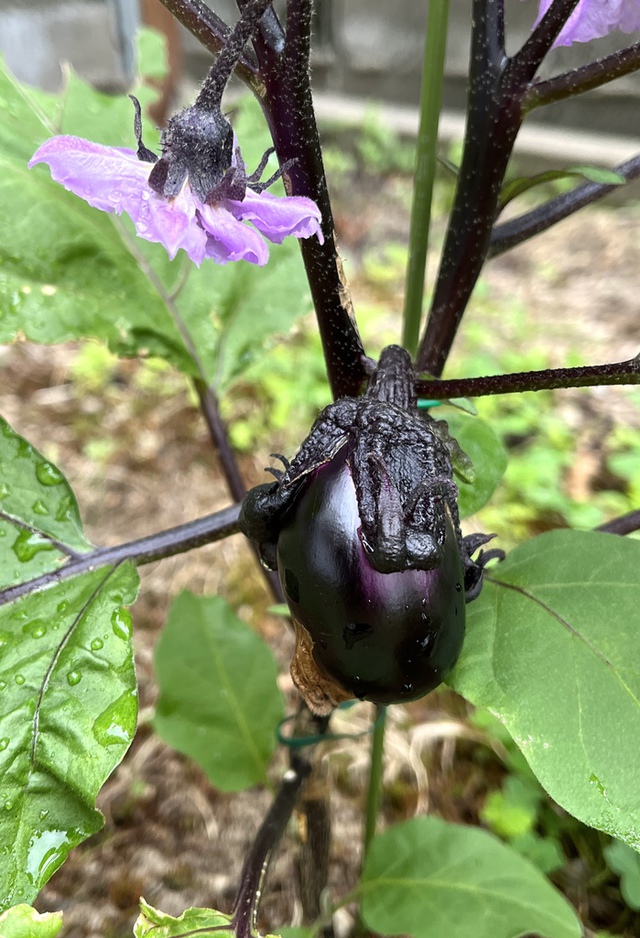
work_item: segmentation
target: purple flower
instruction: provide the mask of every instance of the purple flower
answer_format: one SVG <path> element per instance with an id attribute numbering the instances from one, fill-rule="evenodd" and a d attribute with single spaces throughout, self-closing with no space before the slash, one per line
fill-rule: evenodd
<path id="1" fill-rule="evenodd" d="M 269 253 L 264 238 L 279 244 L 288 235 L 304 239 L 315 235 L 323 242 L 320 211 L 312 200 L 304 197 L 278 197 L 265 192 L 257 193 L 248 188 L 243 200 L 223 198 L 213 204 L 206 204 L 196 196 L 187 178 L 175 197 L 166 198 L 149 186 L 149 176 L 155 164 L 139 159 L 134 150 L 106 146 L 71 136 L 58 136 L 45 141 L 29 162 L 29 169 L 41 161 L 49 165 L 53 179 L 98 209 L 119 214 L 125 212 L 132 218 L 138 235 L 146 240 L 163 244 L 172 260 L 182 248 L 198 267 L 206 257 L 224 265 L 229 261 L 245 260 L 256 265 L 265 265 Z"/>
<path id="2" fill-rule="evenodd" d="M 568 46 L 575 42 L 585 42 L 602 37 L 615 30 L 629 33 L 640 30 L 640 0 L 580 0 L 555 42 L 554 46 Z M 552 0 L 540 0 L 540 7 L 536 25 L 551 5 Z"/>

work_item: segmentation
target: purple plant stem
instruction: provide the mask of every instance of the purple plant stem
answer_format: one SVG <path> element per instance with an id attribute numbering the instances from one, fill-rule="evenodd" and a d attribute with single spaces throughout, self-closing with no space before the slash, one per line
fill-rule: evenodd
<path id="1" fill-rule="evenodd" d="M 112 547 L 99 548 L 71 559 L 61 567 L 31 580 L 0 590 L 0 605 L 9 603 L 26 594 L 47 588 L 72 577 L 109 565 L 115 565 L 130 560 L 140 566 L 220 540 L 239 532 L 238 523 L 240 505 L 235 504 L 205 517 L 138 539 Z"/>
<path id="2" fill-rule="evenodd" d="M 640 356 L 627 361 L 615 363 L 543 370 L 473 378 L 444 380 L 425 380 L 418 378 L 415 385 L 418 397 L 440 400 L 462 397 L 472 397 L 576 387 L 585 387 L 607 385 L 640 384 Z"/>
<path id="3" fill-rule="evenodd" d="M 220 51 L 215 63 L 209 71 L 196 100 L 196 104 L 204 107 L 211 106 L 219 108 L 223 92 L 243 52 L 245 45 L 256 30 L 258 22 L 273 0 L 250 0 L 244 7 L 240 18 L 226 40 Z"/>
<path id="4" fill-rule="evenodd" d="M 523 106 L 526 111 L 574 96 L 596 88 L 639 69 L 640 65 L 640 42 L 612 53 L 584 66 L 573 69 L 548 79 L 532 83 L 523 100 Z"/>
<path id="5" fill-rule="evenodd" d="M 487 259 L 498 256 L 537 234 L 547 230 L 555 224 L 584 207 L 597 201 L 621 187 L 616 185 L 587 182 L 578 186 L 569 192 L 559 195 L 540 206 L 514 219 L 496 226 L 492 229 Z M 615 167 L 614 171 L 630 182 L 640 177 L 640 155 Z"/>
<path id="6" fill-rule="evenodd" d="M 556 0 L 518 53 L 510 58 L 506 56 L 504 44 L 504 0 L 474 0 L 467 122 L 463 155 L 454 202 L 426 329 L 417 355 L 417 368 L 440 377 L 467 304 L 487 256 L 492 228 L 497 215 L 500 192 L 510 156 L 524 116 L 523 104 L 524 96 L 540 65 L 568 17 L 577 4 L 577 0 Z"/>
<path id="7" fill-rule="evenodd" d="M 617 517 L 598 526 L 595 530 L 622 536 L 632 533 L 640 529 L 640 510 L 634 510 L 622 516 Z"/>
<path id="8" fill-rule="evenodd" d="M 200 41 L 202 45 L 212 53 L 217 55 L 221 51 L 231 32 L 228 26 L 201 0 L 160 0 L 168 11 Z M 240 57 L 236 66 L 236 74 L 252 88 L 256 88 L 260 86 L 257 64 L 250 54 L 243 52 Z"/>
<path id="9" fill-rule="evenodd" d="M 315 237 L 301 240 L 300 246 L 315 309 L 326 363 L 328 379 L 334 398 L 359 394 L 366 379 L 364 352 L 355 321 L 350 297 L 336 246 L 334 223 L 326 180 L 310 85 L 309 62 L 311 18 L 311 0 L 289 0 L 287 7 L 287 28 L 284 49 L 279 56 L 259 35 L 254 41 L 266 92 L 260 102 L 269 125 L 280 164 L 293 161 L 286 174 L 289 194 L 309 197 L 318 205 L 322 213 L 324 241 L 322 246 Z"/>
<path id="10" fill-rule="evenodd" d="M 202 380 L 194 380 L 194 386 L 199 398 L 202 413 L 208 428 L 210 436 L 215 446 L 226 483 L 232 498 L 237 502 L 241 502 L 246 492 L 246 488 L 233 451 L 229 441 L 226 429 L 220 415 L 217 397 L 211 388 Z M 250 546 L 258 562 L 262 573 L 277 603 L 285 602 L 278 575 L 273 571 L 269 570 L 261 563 L 259 548 L 253 541 L 249 541 Z"/>

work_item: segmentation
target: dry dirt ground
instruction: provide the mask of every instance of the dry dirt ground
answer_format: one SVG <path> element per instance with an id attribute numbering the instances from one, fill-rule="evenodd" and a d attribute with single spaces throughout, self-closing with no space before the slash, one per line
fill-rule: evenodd
<path id="1" fill-rule="evenodd" d="M 106 818 L 104 830 L 75 851 L 41 894 L 39 909 L 64 909 L 66 938 L 116 938 L 130 934 L 139 896 L 173 915 L 192 905 L 230 908 L 242 860 L 271 798 L 266 790 L 230 795 L 214 790 L 197 767 L 159 741 L 149 726 L 156 695 L 151 655 L 170 600 L 182 589 L 226 596 L 270 642 L 282 666 L 282 685 L 295 705 L 287 670 L 293 642 L 280 621 L 265 614 L 270 599 L 245 543 L 237 537 L 143 569 L 141 595 L 134 609 L 135 641 L 141 696 L 140 730 L 133 746 L 100 795 L 98 803 Z M 69 380 L 76 347 L 49 349 L 20 344 L 0 350 L 0 412 L 15 428 L 60 465 L 77 494 L 88 534 L 98 545 L 115 544 L 213 511 L 230 503 L 207 434 L 181 378 L 168 375 L 169 393 L 160 395 L 138 383 L 139 365 L 124 361 L 105 390 L 95 394 Z M 491 264 L 483 280 L 494 307 L 516 303 L 523 311 L 518 340 L 545 346 L 553 364 L 563 365 L 571 354 L 585 362 L 622 360 L 637 354 L 640 344 L 640 211 L 628 208 L 587 212 Z M 475 822 L 487 791 L 498 783 L 503 773 L 498 759 L 478 761 L 476 752 L 485 745 L 467 722 L 467 705 L 448 691 L 406 708 L 392 708 L 385 779 L 384 824 L 430 809 L 453 821 Z M 374 345 L 398 338 L 399 283 L 371 284 L 359 263 L 370 247 L 406 238 L 407 190 L 392 176 L 337 195 L 336 212 L 356 306 L 377 306 L 379 317 L 363 331 Z M 366 777 L 367 744 L 350 742 L 327 750 L 333 789 L 334 832 L 330 885 L 334 898 L 344 894 L 357 879 L 361 814 Z M 272 866 L 262 907 L 262 931 L 300 921 L 293 868 L 299 831 L 293 823 Z M 617 925 L 619 933 L 631 935 L 616 889 L 592 899 L 578 857 L 561 882 L 591 928 Z M 581 433 L 594 415 L 614 414 L 616 420 L 640 425 L 638 413 L 624 390 L 603 388 L 578 397 L 569 392 Z M 482 340 L 488 347 L 517 341 L 495 315 Z M 242 459 L 242 468 L 251 484 L 259 479 L 268 450 Z M 371 709 L 363 703 L 342 719 L 354 730 L 366 727 Z M 469 312 L 469 322 L 481 322 L 482 310 L 476 303 Z M 116 443 L 107 452 L 99 449 L 106 438 Z M 348 912 L 343 914 L 338 931 L 349 926 Z M 291 428 L 292 441 L 307 428 Z M 282 758 L 274 769 L 274 782 L 283 765 Z"/>

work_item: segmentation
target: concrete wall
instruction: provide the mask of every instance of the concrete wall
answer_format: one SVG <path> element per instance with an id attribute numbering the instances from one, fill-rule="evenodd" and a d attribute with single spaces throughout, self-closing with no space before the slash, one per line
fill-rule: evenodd
<path id="1" fill-rule="evenodd" d="M 418 104 L 422 56 L 422 47 L 428 0 L 316 0 L 314 80 L 318 89 L 412 105 Z M 60 85 L 60 60 L 68 59 L 82 75 L 103 88 L 124 88 L 131 68 L 131 33 L 137 17 L 138 0 L 0 0 L 0 48 L 18 77 L 50 89 Z M 640 77 L 630 76 L 595 92 L 538 111 L 534 119 L 569 127 L 636 136 L 640 134 Z M 465 81 L 469 50 L 471 0 L 451 0 L 451 25 L 447 54 L 446 107 L 463 110 L 466 92 Z M 554 52 L 545 69 L 547 73 L 572 67 L 628 43 L 631 38 L 617 34 L 601 41 Z M 517 47 L 529 33 L 537 8 L 537 0 L 506 0 L 507 34 L 511 51 Z M 186 77 L 200 79 L 211 58 L 185 30 L 181 31 Z M 238 14 L 234 0 L 207 0 L 217 13 L 231 23 Z"/>
<path id="2" fill-rule="evenodd" d="M 59 89 L 62 81 L 61 63 L 69 61 L 80 75 L 104 90 L 121 90 L 129 84 L 134 69 L 132 36 L 138 24 L 138 0 L 0 0 L 0 50 L 14 74 L 21 80 L 52 91 Z"/>

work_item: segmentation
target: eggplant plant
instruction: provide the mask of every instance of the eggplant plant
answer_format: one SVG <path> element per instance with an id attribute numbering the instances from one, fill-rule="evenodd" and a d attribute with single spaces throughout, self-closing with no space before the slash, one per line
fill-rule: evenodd
<path id="1" fill-rule="evenodd" d="M 640 42 L 548 79 L 536 77 L 552 47 L 640 29 L 639 1 L 541 0 L 530 34 L 518 51 L 506 55 L 505 0 L 473 0 L 466 131 L 454 197 L 434 288 L 422 317 L 448 13 L 448 0 L 429 2 L 402 336 L 374 361 L 363 345 L 337 245 L 310 82 L 312 0 L 289 0 L 281 17 L 267 0 L 237 0 L 240 16 L 232 29 L 202 0 L 161 0 L 172 15 L 217 57 L 192 105 L 170 118 L 156 146 L 144 111 L 154 92 L 142 82 L 127 99 L 107 100 L 71 75 L 61 96 L 21 86 L 4 68 L 0 76 L 3 207 L 0 216 L 0 341 L 50 344 L 87 337 L 102 339 L 119 357 L 154 355 L 183 372 L 191 381 L 230 493 L 228 508 L 114 547 L 96 547 L 85 536 L 76 499 L 62 472 L 3 419 L 0 426 L 0 935 L 53 936 L 63 927 L 61 913 L 39 914 L 32 903 L 71 850 L 103 826 L 95 797 L 134 739 L 138 711 L 130 608 L 139 589 L 136 567 L 222 540 L 240 531 L 246 534 L 277 604 L 286 602 L 297 639 L 291 674 L 301 696 L 290 737 L 281 731 L 285 721 L 273 654 L 221 598 L 181 594 L 170 610 L 155 656 L 161 695 L 153 722 L 161 737 L 200 762 L 213 784 L 228 792 L 264 783 L 276 749 L 283 747 L 289 763 L 244 864 L 232 912 L 192 907 L 176 918 L 142 902 L 133 934 L 175 936 L 221 932 L 243 938 L 256 934 L 268 863 L 296 807 L 306 816 L 308 888 L 303 901 L 304 934 L 330 933 L 333 909 L 350 902 L 359 906 L 358 931 L 436 937 L 511 938 L 529 933 L 566 938 L 582 933 L 578 913 L 533 864 L 483 830 L 426 815 L 375 834 L 384 750 L 384 707 L 421 697 L 445 680 L 466 699 L 499 717 L 549 796 L 577 819 L 640 852 L 640 653 L 637 642 L 640 553 L 640 509 L 608 521 L 598 530 L 554 530 L 522 544 L 507 555 L 484 534 L 461 534 L 460 516 L 481 508 L 500 479 L 502 453 L 474 421 L 436 420 L 429 411 L 442 402 L 545 389 L 640 383 L 640 360 L 452 380 L 441 377 L 479 275 L 487 262 L 640 176 L 640 155 L 609 172 L 586 167 L 574 187 L 502 222 L 504 204 L 548 177 L 508 180 L 506 171 L 521 124 L 534 109 L 592 90 L 640 68 Z M 310 292 L 333 401 L 301 435 L 298 453 L 269 469 L 274 479 L 247 492 L 220 411 L 220 397 L 272 333 L 285 331 L 303 308 Z M 327 895 L 330 812 L 312 815 L 305 797 L 320 769 L 314 746 L 330 738 L 333 709 L 354 697 L 375 702 L 361 877 L 349 895 Z M 259 128 L 231 124 L 221 98 L 234 73 L 258 100 L 273 145 L 254 153 Z M 269 191 L 282 179 L 286 195 Z"/>

